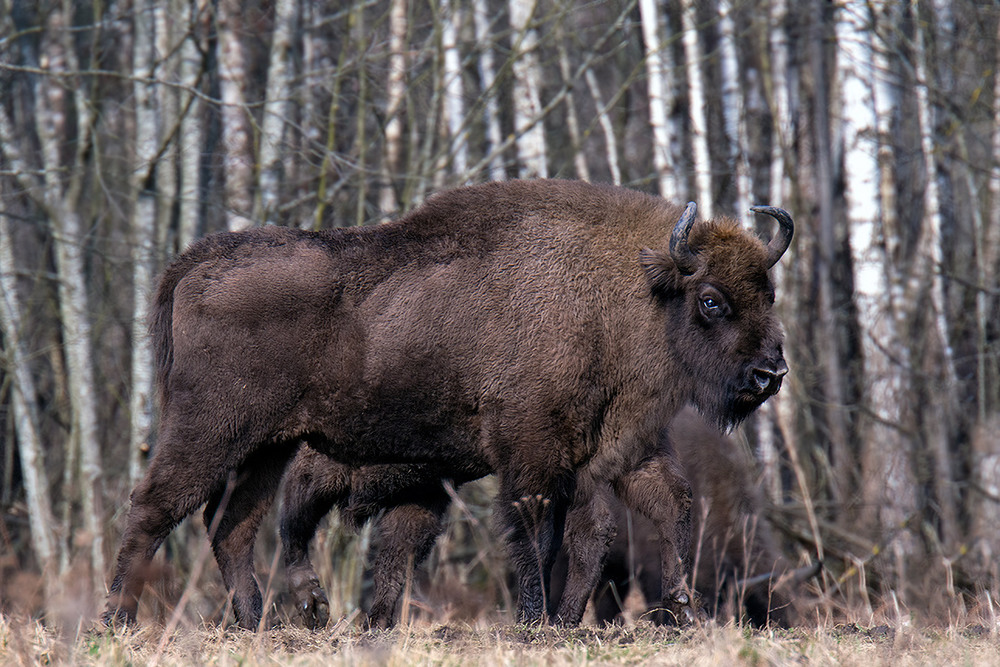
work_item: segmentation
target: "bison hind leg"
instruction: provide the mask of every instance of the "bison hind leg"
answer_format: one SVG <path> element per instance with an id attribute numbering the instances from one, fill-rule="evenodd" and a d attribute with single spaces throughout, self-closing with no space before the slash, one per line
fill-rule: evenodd
<path id="1" fill-rule="evenodd" d="M 329 601 L 309 556 L 309 547 L 323 518 L 336 505 L 342 507 L 346 505 L 351 489 L 351 468 L 335 461 L 311 447 L 302 447 L 287 471 L 280 521 L 280 531 L 284 563 L 291 596 L 301 619 L 310 630 L 324 628 L 329 620 Z"/>
<path id="2" fill-rule="evenodd" d="M 174 528 L 208 499 L 213 489 L 218 489 L 225 481 L 227 467 L 225 460 L 219 460 L 215 468 L 196 468 L 183 448 L 175 446 L 170 437 L 162 437 L 157 451 L 145 475 L 132 492 L 130 509 L 118 553 L 115 574 L 110 587 L 102 622 L 106 625 L 131 624 L 135 622 L 139 599 L 150 569 L 150 562 L 162 543 Z"/>
<path id="3" fill-rule="evenodd" d="M 205 508 L 204 519 L 223 580 L 232 597 L 233 608 L 237 623 L 243 628 L 255 630 L 261 622 L 263 611 L 263 601 L 254 572 L 253 556 L 256 537 L 261 522 L 272 504 L 286 466 L 295 450 L 294 446 L 282 445 L 262 448 L 246 459 L 236 472 L 231 474 L 227 483 L 215 491 Z"/>

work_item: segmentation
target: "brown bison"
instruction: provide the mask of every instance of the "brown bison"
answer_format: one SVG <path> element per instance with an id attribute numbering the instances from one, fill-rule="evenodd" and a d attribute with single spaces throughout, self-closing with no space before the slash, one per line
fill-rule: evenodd
<path id="1" fill-rule="evenodd" d="M 783 210 L 759 208 L 779 221 L 779 231 L 767 245 L 726 219 L 696 223 L 693 203 L 685 211 L 658 198 L 626 189 L 575 182 L 542 180 L 492 183 L 441 193 L 398 221 L 378 226 L 317 232 L 271 227 L 209 237 L 195 244 L 166 269 L 154 298 L 152 324 L 161 407 L 156 454 L 135 490 L 104 615 L 105 622 L 133 621 L 149 561 L 172 527 L 204 503 L 214 551 L 240 626 L 256 627 L 263 605 L 252 567 L 254 534 L 300 441 L 346 465 L 429 464 L 443 471 L 488 470 L 498 475 L 497 510 L 519 586 L 518 616 L 527 622 L 544 617 L 547 582 L 566 524 L 578 526 L 569 540 L 570 584 L 560 609 L 563 619 L 577 621 L 598 574 L 611 516 L 588 498 L 608 484 L 627 506 L 650 517 L 662 535 L 663 597 L 682 608 L 684 545 L 670 541 L 687 520 L 689 492 L 673 461 L 656 453 L 657 431 L 688 400 L 721 425 L 736 424 L 778 390 L 786 370 L 768 271 L 790 244 L 793 222 Z"/>
<path id="2" fill-rule="evenodd" d="M 450 500 L 436 469 L 424 466 L 370 466 L 352 470 L 311 449 L 302 449 L 287 471 L 281 522 L 282 543 L 292 596 L 307 627 L 325 626 L 329 618 L 328 601 L 309 558 L 307 549 L 323 516 L 336 506 L 346 524 L 357 528 L 374 517 L 379 545 L 371 571 L 374 587 L 366 623 L 380 627 L 390 626 L 409 568 L 420 564 L 427 556 L 443 527 L 442 518 Z M 694 574 L 692 584 L 712 615 L 738 598 L 746 619 L 755 625 L 776 624 L 787 628 L 793 617 L 791 601 L 795 577 L 804 574 L 792 570 L 780 549 L 763 512 L 752 461 L 741 446 L 704 421 L 692 408 L 683 409 L 661 435 L 660 445 L 666 456 L 676 456 L 693 491 L 692 520 Z M 610 500 L 616 531 L 593 598 L 597 621 L 610 622 L 622 612 L 621 604 L 635 581 L 651 607 L 653 620 L 672 621 L 657 614 L 661 581 L 660 544 L 655 526 L 642 515 L 633 515 L 618 501 Z M 568 560 L 562 551 L 553 569 L 550 609 L 557 609 L 565 584 Z M 459 484 L 468 478 L 460 477 L 452 481 Z"/>

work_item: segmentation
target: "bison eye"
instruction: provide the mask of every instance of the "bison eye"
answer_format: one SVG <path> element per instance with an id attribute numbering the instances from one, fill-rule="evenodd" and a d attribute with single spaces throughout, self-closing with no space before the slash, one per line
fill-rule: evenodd
<path id="1" fill-rule="evenodd" d="M 708 320 L 713 320 L 726 317 L 730 311 L 728 303 L 723 295 L 713 288 L 706 288 L 700 296 L 700 312 L 703 317 Z"/>

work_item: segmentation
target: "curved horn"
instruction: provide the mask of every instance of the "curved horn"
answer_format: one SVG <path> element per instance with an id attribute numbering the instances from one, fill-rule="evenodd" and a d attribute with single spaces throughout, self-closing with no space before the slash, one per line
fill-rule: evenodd
<path id="1" fill-rule="evenodd" d="M 691 275 L 698 269 L 698 263 L 695 254 L 688 245 L 688 236 L 695 221 L 697 206 L 695 202 L 689 202 L 671 234 L 669 245 L 670 254 L 679 272 L 684 275 Z"/>
<path id="2" fill-rule="evenodd" d="M 779 224 L 779 229 L 772 238 L 767 247 L 767 268 L 772 267 L 780 258 L 790 245 L 794 231 L 794 224 L 790 215 L 783 209 L 770 206 L 754 206 L 749 209 L 755 213 L 761 213 L 769 215 L 777 220 Z"/>

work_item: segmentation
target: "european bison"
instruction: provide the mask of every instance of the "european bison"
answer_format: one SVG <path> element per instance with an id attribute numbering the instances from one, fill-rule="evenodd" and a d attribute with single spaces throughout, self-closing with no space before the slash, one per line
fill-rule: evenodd
<path id="1" fill-rule="evenodd" d="M 427 556 L 443 527 L 442 518 L 450 501 L 437 470 L 424 466 L 368 466 L 353 470 L 311 449 L 302 449 L 287 471 L 281 522 L 282 545 L 292 596 L 307 627 L 323 627 L 329 619 L 328 601 L 309 558 L 307 549 L 323 516 L 336 506 L 347 526 L 359 527 L 374 517 L 380 546 L 371 569 L 374 589 L 366 624 L 379 627 L 391 625 L 409 568 L 419 565 Z M 794 573 L 781 552 L 764 515 L 752 462 L 741 446 L 704 421 L 692 408 L 682 409 L 659 440 L 665 456 L 676 456 L 693 492 L 692 530 L 696 568 L 691 582 L 712 614 L 738 597 L 750 622 L 762 627 L 768 622 L 787 627 L 792 617 L 791 600 Z M 652 609 L 658 608 L 661 581 L 660 542 L 654 525 L 642 515 L 632 515 L 619 501 L 610 500 L 617 530 L 593 596 L 597 620 L 608 623 L 618 616 L 634 580 Z M 556 609 L 563 593 L 568 561 L 563 551 L 553 569 L 550 609 Z M 461 477 L 452 481 L 459 485 L 469 478 Z"/>
<path id="2" fill-rule="evenodd" d="M 589 545 L 605 540 L 612 518 L 585 499 L 609 483 L 627 506 L 650 516 L 663 536 L 664 595 L 682 607 L 684 546 L 669 541 L 686 519 L 686 485 L 670 460 L 656 456 L 657 430 L 688 400 L 724 427 L 737 423 L 779 389 L 785 366 L 768 270 L 789 246 L 794 225 L 787 213 L 768 207 L 755 209 L 778 219 L 779 229 L 767 246 L 728 219 L 695 223 L 695 205 L 683 210 L 661 199 L 622 188 L 567 181 L 540 180 L 491 183 L 441 193 L 398 221 L 378 226 L 314 232 L 268 227 L 204 238 L 173 262 L 162 276 L 151 311 L 161 408 L 156 453 L 133 498 L 103 619 L 107 622 L 133 622 L 148 563 L 170 529 L 204 503 L 216 558 L 240 625 L 253 628 L 260 622 L 262 601 L 252 568 L 254 534 L 300 441 L 349 466 L 395 463 L 431 464 L 443 470 L 490 470 L 499 476 L 497 506 L 519 587 L 518 616 L 526 622 L 543 618 L 547 581 L 567 521 L 581 525 L 569 541 L 571 590 L 590 590 L 598 575 Z M 559 615 L 577 621 L 587 599 L 565 599 Z"/>
<path id="3" fill-rule="evenodd" d="M 691 582 L 709 614 L 737 613 L 759 628 L 769 623 L 787 628 L 794 619 L 793 597 L 798 580 L 815 573 L 818 567 L 794 570 L 782 553 L 763 510 L 763 501 L 758 488 L 753 462 L 741 445 L 727 437 L 689 408 L 677 414 L 660 444 L 675 453 L 692 488 L 692 559 L 695 565 Z M 595 614 L 598 622 L 611 622 L 623 611 L 622 604 L 634 583 L 638 585 L 649 607 L 651 620 L 670 620 L 657 613 L 660 578 L 659 545 L 654 528 L 645 517 L 630 513 L 621 503 L 613 502 L 613 511 L 618 529 L 593 596 Z M 565 558 L 560 558 L 553 569 L 552 600 L 559 601 L 566 564 Z"/>

